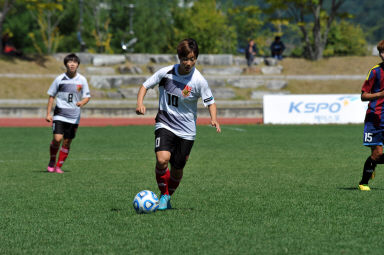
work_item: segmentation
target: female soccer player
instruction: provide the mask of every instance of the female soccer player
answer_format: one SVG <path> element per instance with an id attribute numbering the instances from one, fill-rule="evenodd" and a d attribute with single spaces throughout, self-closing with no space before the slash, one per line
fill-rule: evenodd
<path id="1" fill-rule="evenodd" d="M 371 155 L 366 160 L 364 165 L 362 178 L 359 184 L 359 189 L 363 191 L 369 191 L 368 181 L 374 178 L 376 165 L 384 163 L 383 149 L 384 135 L 384 120 L 383 116 L 384 112 L 384 69 L 384 62 L 383 62 L 375 66 L 370 70 L 362 87 L 362 92 L 361 97 L 362 101 L 369 101 L 368 107 L 365 118 L 363 145 L 371 147 Z M 384 40 L 383 40 L 378 43 L 377 47 L 381 60 L 384 61 Z"/>
<path id="2" fill-rule="evenodd" d="M 221 132 L 220 126 L 217 120 L 216 107 L 215 101 L 207 82 L 201 74 L 195 67 L 199 52 L 197 42 L 192 38 L 182 40 L 177 47 L 177 52 L 180 63 L 162 68 L 144 82 L 140 88 L 137 97 L 137 101 L 136 114 L 145 114 L 146 108 L 143 103 L 147 90 L 159 85 L 159 110 L 156 117 L 155 136 L 156 169 L 155 170 L 157 183 L 161 193 L 160 200 L 159 210 L 171 209 L 170 198 L 178 186 L 183 176 L 183 170 L 188 158 L 193 145 L 196 133 L 197 103 L 199 98 L 202 98 L 203 104 L 208 107 L 211 118 L 211 125 L 215 127 L 217 132 Z M 168 162 L 171 166 L 171 171 L 169 171 Z"/>
<path id="3" fill-rule="evenodd" d="M 89 102 L 90 98 L 90 92 L 86 78 L 77 72 L 77 70 L 80 64 L 80 60 L 76 54 L 69 54 L 64 59 L 64 64 L 66 68 L 66 72 L 58 76 L 53 82 L 47 92 L 49 96 L 47 108 L 46 122 L 53 122 L 52 126 L 53 130 L 53 138 L 50 145 L 50 159 L 47 169 L 48 172 L 64 173 L 61 168 L 69 153 L 71 143 L 75 136 L 78 126 L 80 118 L 80 108 Z M 54 117 L 51 116 L 51 109 L 56 96 L 56 106 L 54 110 Z M 60 147 L 61 142 L 62 144 L 58 160 L 56 164 L 56 155 Z"/>

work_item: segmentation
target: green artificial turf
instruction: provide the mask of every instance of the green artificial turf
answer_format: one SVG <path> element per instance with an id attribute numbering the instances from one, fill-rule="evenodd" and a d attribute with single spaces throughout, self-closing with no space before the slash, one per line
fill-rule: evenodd
<path id="1" fill-rule="evenodd" d="M 384 175 L 382 166 L 377 166 L 377 178 L 370 183 L 372 191 L 364 193 L 356 189 L 361 176 L 363 164 L 370 151 L 362 145 L 362 125 L 282 126 L 246 125 L 241 126 L 222 126 L 222 134 L 216 134 L 215 129 L 207 126 L 198 126 L 198 134 L 181 183 L 171 200 L 174 209 L 146 215 L 138 215 L 133 208 L 132 201 L 137 192 L 146 188 L 159 194 L 154 173 L 155 160 L 153 127 L 147 126 L 113 127 L 80 127 L 76 138 L 73 142 L 69 156 L 63 167 L 64 174 L 52 174 L 45 171 L 49 158 L 50 128 L 0 128 L 0 254 L 382 254 L 384 245 L 381 240 L 384 229 L 384 222 L 382 198 L 384 194 Z"/>

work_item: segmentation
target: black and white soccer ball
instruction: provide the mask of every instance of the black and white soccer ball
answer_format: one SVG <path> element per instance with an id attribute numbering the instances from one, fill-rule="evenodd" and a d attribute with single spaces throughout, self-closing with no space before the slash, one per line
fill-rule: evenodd
<path id="1" fill-rule="evenodd" d="M 137 213 L 151 213 L 156 212 L 159 206 L 159 200 L 155 193 L 151 191 L 147 190 L 141 190 L 135 197 L 133 201 L 133 206 Z"/>

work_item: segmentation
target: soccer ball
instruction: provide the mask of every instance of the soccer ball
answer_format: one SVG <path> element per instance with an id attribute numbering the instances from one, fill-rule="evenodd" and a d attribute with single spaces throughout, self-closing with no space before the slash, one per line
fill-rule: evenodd
<path id="1" fill-rule="evenodd" d="M 137 213 L 149 213 L 156 212 L 159 206 L 159 200 L 155 193 L 151 191 L 147 190 L 141 190 L 135 197 L 133 201 L 133 206 Z"/>

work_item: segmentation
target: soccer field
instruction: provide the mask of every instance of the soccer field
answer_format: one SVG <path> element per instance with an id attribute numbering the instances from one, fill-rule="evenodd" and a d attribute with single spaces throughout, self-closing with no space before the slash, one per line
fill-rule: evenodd
<path id="1" fill-rule="evenodd" d="M 172 198 L 172 205 L 174 209 L 147 215 L 137 215 L 133 208 L 132 199 L 139 190 L 150 189 L 159 195 L 154 173 L 153 126 L 103 127 L 80 127 L 69 156 L 63 167 L 64 175 L 45 173 L 49 157 L 50 128 L 0 128 L 0 254 L 366 254 L 383 254 L 384 246 L 381 237 L 384 232 L 383 198 L 384 194 L 384 175 L 382 166 L 378 166 L 376 179 L 371 183 L 372 192 L 362 192 L 356 189 L 361 176 L 363 164 L 370 151 L 362 146 L 362 125 L 283 126 L 244 125 L 240 126 L 222 126 L 222 134 L 217 134 L 213 128 L 206 126 L 198 126 L 198 134 L 180 186 Z"/>

